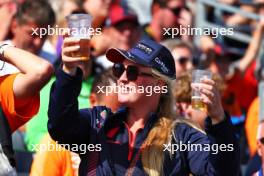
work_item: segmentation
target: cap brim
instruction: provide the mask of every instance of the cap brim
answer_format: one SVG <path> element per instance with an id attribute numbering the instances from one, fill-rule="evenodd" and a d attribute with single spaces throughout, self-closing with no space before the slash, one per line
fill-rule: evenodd
<path id="1" fill-rule="evenodd" d="M 111 48 L 107 50 L 106 54 L 106 58 L 110 61 L 114 63 L 122 62 L 126 59 L 130 59 L 129 58 L 126 54 L 126 51 L 119 49 L 115 48 Z"/>
<path id="2" fill-rule="evenodd" d="M 107 50 L 106 54 L 106 58 L 110 61 L 114 63 L 117 63 L 122 62 L 126 59 L 137 64 L 138 64 L 149 67 L 150 66 L 141 59 L 131 53 L 121 49 L 113 48 L 111 48 Z"/>
<path id="3" fill-rule="evenodd" d="M 139 23 L 136 16 L 123 16 L 125 17 L 120 17 L 120 18 L 115 20 L 111 22 L 111 26 L 114 26 L 124 22 L 132 23 L 136 25 L 135 26 L 139 25 Z"/>

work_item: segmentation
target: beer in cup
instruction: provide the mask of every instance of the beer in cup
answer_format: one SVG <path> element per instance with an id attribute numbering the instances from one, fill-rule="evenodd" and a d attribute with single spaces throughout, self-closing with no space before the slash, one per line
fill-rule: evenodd
<path id="1" fill-rule="evenodd" d="M 192 92 L 192 96 L 191 100 L 192 108 L 203 111 L 207 111 L 207 107 L 206 104 L 203 103 L 200 91 L 198 90 L 193 89 Z M 201 80 L 207 78 L 207 79 L 211 79 L 212 77 L 212 73 L 210 71 L 204 70 L 193 70 L 192 73 L 192 83 L 196 83 L 197 84 L 201 83 Z"/>
<path id="2" fill-rule="evenodd" d="M 73 57 L 81 57 L 83 61 L 84 60 L 89 60 L 90 54 L 90 41 L 92 33 L 91 26 L 92 17 L 88 14 L 71 14 L 66 17 L 68 23 L 69 31 L 70 32 L 69 37 L 71 37 L 75 39 L 79 39 L 79 43 L 80 49 L 77 51 L 71 53 L 69 54 Z"/>

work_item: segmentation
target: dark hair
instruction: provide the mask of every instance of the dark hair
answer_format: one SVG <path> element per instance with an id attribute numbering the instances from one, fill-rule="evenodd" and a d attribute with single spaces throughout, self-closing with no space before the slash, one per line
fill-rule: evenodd
<path id="1" fill-rule="evenodd" d="M 55 14 L 50 4 L 45 0 L 26 0 L 19 6 L 18 7 L 18 11 L 17 11 L 15 19 L 17 20 L 20 25 L 23 24 L 25 24 L 29 22 L 33 22 L 37 24 L 39 26 L 46 26 L 51 25 L 52 27 L 55 23 Z"/>
<path id="2" fill-rule="evenodd" d="M 108 86 L 112 86 L 114 82 L 115 84 L 117 80 L 117 78 L 113 76 L 112 71 L 112 69 L 108 69 L 104 71 L 100 74 L 95 77 L 95 80 L 92 86 L 91 93 L 96 93 L 96 94 L 98 97 L 99 100 L 100 98 L 103 94 L 104 93 L 100 91 L 99 87 Z"/>
<path id="3" fill-rule="evenodd" d="M 153 1 L 152 5 L 157 4 L 162 7 L 166 7 L 168 2 L 170 1 L 168 0 L 153 0 Z"/>

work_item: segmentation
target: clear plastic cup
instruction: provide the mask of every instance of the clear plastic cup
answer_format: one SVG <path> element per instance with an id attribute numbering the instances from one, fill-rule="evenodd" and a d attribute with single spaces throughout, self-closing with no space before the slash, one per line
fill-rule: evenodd
<path id="1" fill-rule="evenodd" d="M 207 111 L 207 107 L 206 104 L 203 103 L 201 94 L 199 90 L 192 89 L 192 99 L 191 97 L 192 108 L 197 109 L 195 110 Z M 212 77 L 212 73 L 210 71 L 204 70 L 193 70 L 192 73 L 192 83 L 196 83 L 197 84 L 201 83 L 202 80 L 206 78 L 209 79 L 213 78 Z"/>
<path id="2" fill-rule="evenodd" d="M 69 33 L 70 31 L 69 37 L 70 37 L 81 40 L 79 42 L 80 49 L 78 51 L 70 53 L 71 56 L 74 57 L 81 57 L 83 61 L 84 60 L 89 60 L 90 52 L 90 40 L 92 35 L 92 31 L 93 31 L 91 27 L 92 18 L 91 15 L 87 14 L 71 14 L 66 17 L 68 23 Z"/>

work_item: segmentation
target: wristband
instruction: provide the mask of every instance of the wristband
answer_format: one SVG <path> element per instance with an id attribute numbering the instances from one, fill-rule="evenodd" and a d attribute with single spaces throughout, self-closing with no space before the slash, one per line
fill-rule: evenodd
<path id="1" fill-rule="evenodd" d="M 1 45 L 0 46 L 0 56 L 1 60 L 4 60 L 5 56 L 4 55 L 5 48 L 6 49 L 10 47 L 16 47 L 14 45 L 5 43 Z"/>

